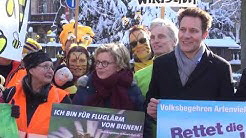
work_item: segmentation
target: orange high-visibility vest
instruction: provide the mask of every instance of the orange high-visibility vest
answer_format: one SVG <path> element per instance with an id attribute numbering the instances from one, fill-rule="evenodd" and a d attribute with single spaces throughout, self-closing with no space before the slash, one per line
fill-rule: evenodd
<path id="1" fill-rule="evenodd" d="M 9 81 L 6 85 L 7 88 L 10 88 L 11 86 L 15 86 L 19 83 L 21 83 L 21 82 L 23 78 L 23 77 L 27 75 L 27 73 L 25 69 L 21 69 L 17 71 Z"/>
<path id="2" fill-rule="evenodd" d="M 17 71 L 19 70 L 20 66 L 21 63 L 17 61 L 13 61 L 11 62 L 12 66 L 12 69 L 11 70 L 5 79 L 5 86 L 7 86 L 7 85 Z"/>
<path id="3" fill-rule="evenodd" d="M 16 91 L 11 101 L 10 102 L 14 99 L 16 105 L 20 106 L 20 118 L 16 119 L 19 132 L 19 137 L 22 138 L 46 138 L 48 134 L 50 120 L 51 116 L 52 104 L 55 103 L 60 103 L 67 94 L 68 96 L 68 92 L 65 91 L 60 89 L 53 86 L 52 87 L 49 92 L 47 100 L 48 101 L 43 103 L 38 106 L 30 121 L 29 126 L 27 126 L 26 101 L 26 97 L 22 87 L 22 83 L 19 83 L 16 87 Z"/>

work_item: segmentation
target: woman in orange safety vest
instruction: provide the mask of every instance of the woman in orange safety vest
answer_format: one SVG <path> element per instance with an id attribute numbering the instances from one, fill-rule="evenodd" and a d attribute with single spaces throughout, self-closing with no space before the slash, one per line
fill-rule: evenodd
<path id="1" fill-rule="evenodd" d="M 19 138 L 46 138 L 48 134 L 49 124 L 51 115 L 52 105 L 54 103 L 71 103 L 70 99 L 67 92 L 56 87 L 50 84 L 52 80 L 54 73 L 53 68 L 53 64 L 51 60 L 46 53 L 42 51 L 38 51 L 29 54 L 25 56 L 23 60 L 25 68 L 26 68 L 27 74 L 22 80 L 22 81 L 15 86 L 11 87 L 5 91 L 3 95 L 5 102 L 11 103 L 16 105 L 20 107 L 20 117 L 16 119 L 18 127 L 19 133 Z"/>

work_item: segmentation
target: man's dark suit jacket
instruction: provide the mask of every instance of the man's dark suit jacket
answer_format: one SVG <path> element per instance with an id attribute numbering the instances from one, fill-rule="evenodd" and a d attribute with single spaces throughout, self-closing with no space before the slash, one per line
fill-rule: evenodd
<path id="1" fill-rule="evenodd" d="M 162 56 L 156 59 L 153 66 L 152 78 L 146 98 L 146 104 L 149 102 L 150 98 L 165 99 L 169 99 L 192 100 L 228 100 L 233 99 L 234 92 L 231 75 L 231 66 L 227 61 L 220 57 L 214 54 L 210 50 L 206 49 L 200 61 L 197 65 L 195 69 L 191 74 L 185 86 L 183 87 L 179 76 L 177 62 L 175 56 L 174 51 L 168 54 Z"/>
<path id="2" fill-rule="evenodd" d="M 239 85 L 236 93 L 235 96 L 241 100 L 245 101 L 246 99 L 246 68 L 244 68 L 242 74 L 240 81 L 240 84 Z"/>

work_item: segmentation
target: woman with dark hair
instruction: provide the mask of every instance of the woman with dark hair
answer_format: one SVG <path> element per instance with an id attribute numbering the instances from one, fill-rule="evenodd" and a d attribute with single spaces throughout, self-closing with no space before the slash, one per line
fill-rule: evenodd
<path id="1" fill-rule="evenodd" d="M 37 51 L 26 55 L 23 60 L 27 73 L 27 75 L 23 78 L 21 82 L 10 88 L 4 91 L 3 96 L 5 102 L 14 104 L 20 107 L 20 118 L 16 119 L 18 127 L 19 133 L 19 138 L 27 138 L 46 137 L 48 133 L 50 119 L 51 117 L 52 103 L 71 103 L 70 99 L 67 92 L 56 87 L 50 84 L 52 80 L 54 73 L 53 68 L 53 64 L 51 60 L 46 53 L 41 51 Z"/>
<path id="2" fill-rule="evenodd" d="M 86 74 L 91 70 L 90 67 L 90 59 L 88 51 L 81 45 L 79 44 L 73 43 L 69 49 L 67 49 L 68 51 L 66 54 L 65 61 L 64 63 L 60 63 L 60 65 L 56 67 L 55 73 L 53 81 L 53 84 L 59 88 L 65 90 L 70 93 L 70 98 L 72 99 L 75 94 L 77 90 L 77 79 Z"/>
<path id="3" fill-rule="evenodd" d="M 73 43 L 67 54 L 66 60 L 66 64 L 68 68 L 69 68 L 73 75 L 74 82 L 76 82 L 78 78 L 86 74 L 87 74 L 90 69 L 89 59 L 90 59 L 88 51 L 83 47 L 81 46 L 75 45 L 77 46 L 73 46 Z"/>

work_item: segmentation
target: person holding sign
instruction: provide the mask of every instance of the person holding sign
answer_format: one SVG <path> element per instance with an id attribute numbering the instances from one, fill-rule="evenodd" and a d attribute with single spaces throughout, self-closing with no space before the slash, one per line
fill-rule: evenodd
<path id="1" fill-rule="evenodd" d="M 22 138 L 43 137 L 47 136 L 48 132 L 52 106 L 53 103 L 72 103 L 66 91 L 59 89 L 51 85 L 51 83 L 54 73 L 52 60 L 48 56 L 48 54 L 40 50 L 40 51 L 30 53 L 26 55 L 23 59 L 24 65 L 27 71 L 27 75 L 23 78 L 21 83 L 19 83 L 15 86 L 11 87 L 3 92 L 3 97 L 5 102 L 14 104 L 20 107 L 20 118 L 16 119 L 19 132 L 19 137 Z"/>
<path id="2" fill-rule="evenodd" d="M 77 92 L 73 99 L 73 103 L 79 105 L 83 105 L 109 108 L 131 110 L 143 110 L 143 97 L 140 90 L 137 86 L 133 79 L 133 74 L 130 68 L 130 62 L 129 64 L 130 57 L 129 53 L 127 49 L 124 45 L 120 44 L 110 43 L 112 44 L 106 44 L 101 46 L 97 48 L 94 55 L 95 61 L 95 71 L 90 74 L 90 75 L 79 78 L 78 83 L 79 87 Z"/>
<path id="3" fill-rule="evenodd" d="M 188 8 L 179 13 L 178 17 L 179 31 L 178 35 L 179 43 L 176 47 L 174 51 L 168 54 L 162 56 L 158 58 L 154 61 L 153 69 L 152 78 L 146 98 L 147 113 L 155 119 L 157 110 L 158 99 L 171 99 L 194 100 L 233 100 L 234 93 L 231 75 L 231 67 L 229 63 L 225 60 L 212 52 L 202 41 L 208 36 L 209 29 L 212 23 L 212 17 L 206 12 L 198 8 Z"/>

